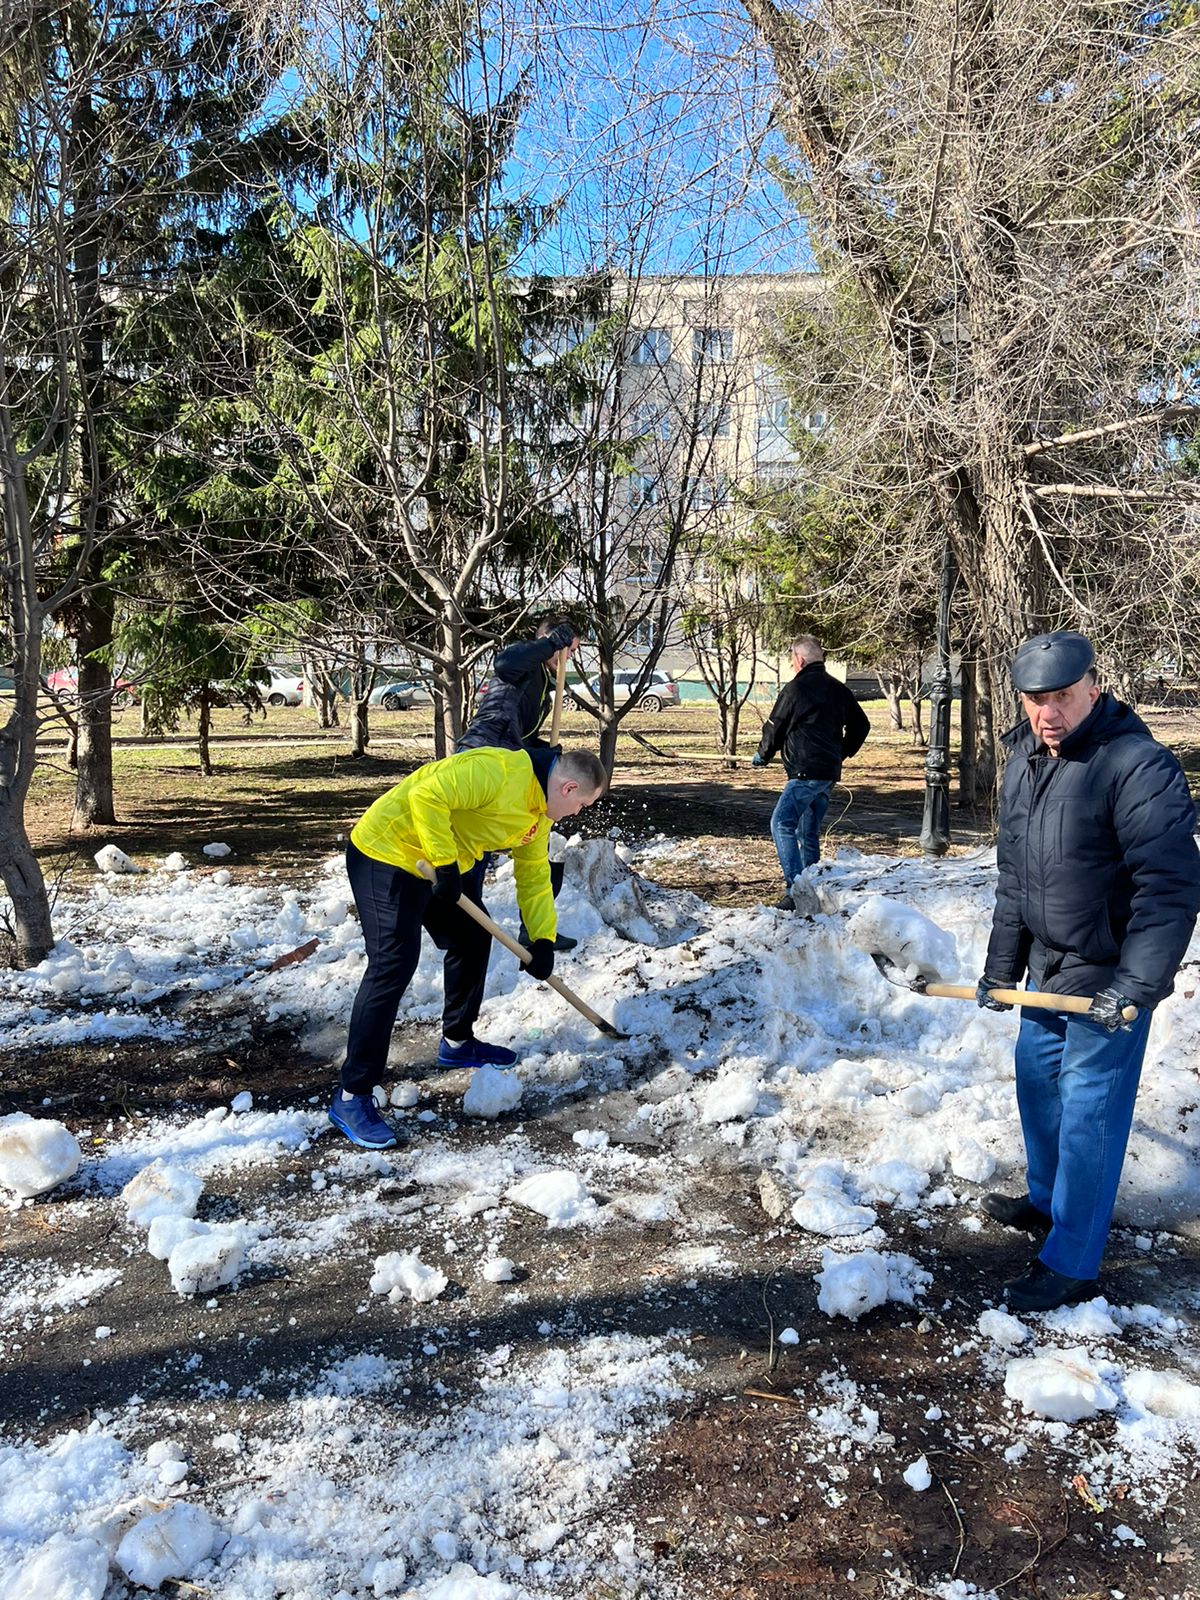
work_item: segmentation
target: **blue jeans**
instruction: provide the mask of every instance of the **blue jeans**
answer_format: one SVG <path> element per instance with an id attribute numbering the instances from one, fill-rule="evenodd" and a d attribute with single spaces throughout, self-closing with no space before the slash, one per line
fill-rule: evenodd
<path id="1" fill-rule="evenodd" d="M 828 808 L 832 787 L 832 780 L 788 779 L 772 814 L 770 826 L 785 881 L 788 888 L 803 869 L 817 862 L 820 857 L 820 826 Z"/>
<path id="2" fill-rule="evenodd" d="M 346 854 L 348 875 L 364 938 L 368 962 L 351 1011 L 346 1058 L 341 1073 L 342 1089 L 354 1095 L 368 1095 L 383 1076 L 399 1004 L 417 968 L 424 928 L 444 954 L 443 1034 L 453 1040 L 469 1038 L 483 1001 L 492 937 L 457 907 L 433 898 L 430 882 L 367 856 L 350 841 Z M 464 893 L 482 907 L 483 902 L 471 874 L 464 875 Z"/>
<path id="3" fill-rule="evenodd" d="M 1015 1051 L 1017 1099 L 1026 1149 L 1029 1199 L 1052 1219 L 1052 1227 L 1039 1257 L 1045 1265 L 1072 1278 L 1087 1280 L 1097 1277 L 1107 1238 L 1130 1130 L 1152 1011 L 1142 1006 L 1129 1030 L 1111 1032 L 1079 1015 L 1026 1011 L 1022 1018 Z"/>

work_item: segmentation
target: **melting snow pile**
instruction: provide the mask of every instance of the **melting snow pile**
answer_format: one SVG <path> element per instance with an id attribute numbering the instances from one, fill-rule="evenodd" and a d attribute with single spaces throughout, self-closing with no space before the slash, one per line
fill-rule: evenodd
<path id="1" fill-rule="evenodd" d="M 600 1509 L 679 1386 L 686 1361 L 673 1331 L 642 1342 L 584 1322 L 602 1317 L 592 1303 L 541 1313 L 557 1292 L 543 1269 L 550 1230 L 569 1230 L 560 1258 L 601 1252 L 600 1230 L 669 1222 L 647 1297 L 667 1291 L 684 1327 L 703 1290 L 695 1280 L 739 1270 L 733 1237 L 692 1185 L 714 1173 L 750 1207 L 755 1193 L 813 1285 L 787 1312 L 789 1347 L 808 1344 L 826 1316 L 861 1321 L 889 1302 L 910 1308 L 914 1322 L 945 1293 L 941 1224 L 975 1232 L 980 1186 L 1019 1184 L 1022 1152 L 1011 1075 L 1015 1019 L 889 987 L 869 958 L 880 947 L 908 971 L 980 971 L 994 872 L 990 862 L 900 863 L 848 855 L 807 875 L 817 907 L 803 920 L 763 908 L 724 910 L 659 888 L 631 869 L 632 852 L 598 840 L 568 846 L 560 919 L 582 942 L 558 970 L 632 1038 L 617 1051 L 557 996 L 494 953 L 479 1034 L 520 1049 L 519 1071 L 473 1073 L 460 1110 L 495 1126 L 468 1126 L 396 1058 L 378 1098 L 407 1134 L 398 1154 L 357 1151 L 328 1132 L 324 1103 L 258 1111 L 248 1089 L 203 1115 L 144 1119 L 80 1146 L 60 1123 L 18 1116 L 0 1121 L 0 1185 L 37 1206 L 84 1209 L 102 1255 L 94 1262 L 39 1260 L 0 1284 L 0 1360 L 84 1305 L 116 1294 L 131 1250 L 165 1263 L 154 1313 L 196 1333 L 179 1347 L 171 1416 L 117 1391 L 85 1431 L 0 1444 L 0 1557 L 38 1600 L 100 1600 L 113 1576 L 152 1588 L 175 1577 L 232 1600 L 279 1592 L 496 1600 L 634 1587 L 653 1568 L 643 1542 Z M 103 879 L 67 913 L 75 942 L 0 985 L 0 1039 L 9 1049 L 143 1032 L 169 1047 L 181 1028 L 155 1001 L 182 986 L 199 993 L 257 967 L 251 988 L 229 994 L 229 1026 L 248 1028 L 245 1012 L 294 1025 L 334 1068 L 365 957 L 339 860 L 302 888 L 187 870 L 182 858 L 160 872 Z M 954 1355 L 955 1377 L 975 1374 L 998 1449 L 1043 1451 L 1052 1472 L 1084 1472 L 1096 1494 L 1119 1482 L 1138 1505 L 1200 1444 L 1200 1361 L 1191 1329 L 1167 1307 L 1096 1302 L 1039 1320 L 972 1305 Z M 1183 991 L 1158 1011 L 1117 1220 L 1137 1219 L 1145 1257 L 1174 1247 L 1162 1229 L 1200 1213 L 1196 1008 Z M 206 1333 L 230 1302 L 176 1302 L 241 1283 L 292 1292 L 333 1255 L 354 1265 L 346 1344 L 360 1315 L 387 1318 L 379 1348 L 330 1350 L 313 1359 L 300 1296 L 294 1321 L 269 1308 L 259 1374 L 229 1394 Z M 862 1394 L 844 1373 L 823 1376 L 810 1414 L 818 1450 L 895 1450 L 888 1394 Z M 400 1016 L 401 1039 L 441 1016 L 441 956 L 427 944 Z M 193 1480 L 179 1447 L 137 1442 L 190 1423 L 237 1466 Z M 103 1305 L 87 1314 L 87 1359 L 123 1372 L 125 1318 Z M 933 1482 L 921 1442 L 891 1456 L 886 1470 L 921 1491 Z M 512 870 L 503 866 L 486 890 L 492 915 L 516 928 Z M 312 960 L 267 974 L 269 962 L 316 935 Z M 442 1384 L 440 1347 L 453 1341 L 461 1391 Z M 252 1169 L 264 1200 L 242 1202 L 236 1175 Z"/>
<path id="2" fill-rule="evenodd" d="M 47 1193 L 76 1174 L 80 1164 L 81 1152 L 78 1141 L 62 1123 L 49 1119 L 40 1119 L 18 1112 L 0 1119 L 0 1188 L 6 1188 L 19 1198 L 24 1199 Z"/>

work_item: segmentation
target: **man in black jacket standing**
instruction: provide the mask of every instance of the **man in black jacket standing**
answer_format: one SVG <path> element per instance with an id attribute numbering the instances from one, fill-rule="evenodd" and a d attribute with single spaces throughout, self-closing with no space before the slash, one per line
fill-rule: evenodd
<path id="1" fill-rule="evenodd" d="M 562 615 L 543 618 L 533 640 L 512 642 L 496 654 L 488 684 L 471 723 L 456 745 L 456 752 L 484 746 L 526 751 L 529 755 L 552 748 L 539 736 L 541 727 L 551 709 L 560 654 L 567 662 L 577 649 L 581 638 L 573 620 Z M 489 857 L 484 857 L 469 876 L 472 898 L 480 898 Z M 563 861 L 550 862 L 552 892 L 556 899 L 561 889 L 564 875 Z M 555 950 L 564 953 L 576 948 L 577 940 L 560 932 L 555 938 Z M 523 922 L 519 932 L 521 943 L 529 943 Z"/>
<path id="2" fill-rule="evenodd" d="M 1024 1011 L 1015 1050 L 1016 1089 L 1027 1160 L 1027 1196 L 986 1195 L 982 1207 L 994 1219 L 1045 1238 L 1040 1254 L 1028 1271 L 1005 1286 L 1013 1310 L 1042 1311 L 1093 1297 L 1117 1193 L 1153 1008 L 1170 993 L 1200 909 L 1200 859 L 1195 840 L 1196 813 L 1181 767 L 1131 710 L 1098 687 L 1091 644 L 1079 633 L 1060 631 L 1031 638 L 1016 652 L 1011 673 L 1027 719 L 1004 738 L 1009 751 L 1000 803 L 996 907 L 978 1003 L 1002 1011 L 989 990 L 1015 986 L 1025 975 L 1037 990 L 1095 997 L 1087 1014 Z"/>
<path id="3" fill-rule="evenodd" d="M 751 764 L 764 767 L 779 750 L 788 779 L 773 813 L 770 826 L 785 881 L 785 894 L 776 902 L 778 909 L 793 910 L 792 886 L 796 877 L 820 857 L 820 825 L 826 813 L 833 784 L 840 779 L 843 761 L 857 754 L 870 730 L 869 720 L 847 687 L 825 671 L 823 647 L 812 635 L 796 637 L 789 648 L 796 676 L 783 688 L 764 726 L 760 744 Z"/>

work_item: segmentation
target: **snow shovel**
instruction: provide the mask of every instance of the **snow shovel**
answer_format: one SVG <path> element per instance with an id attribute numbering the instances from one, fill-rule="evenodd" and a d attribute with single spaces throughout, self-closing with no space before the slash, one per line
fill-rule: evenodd
<path id="1" fill-rule="evenodd" d="M 551 745 L 558 745 L 562 710 L 564 698 L 566 670 L 567 664 L 565 654 L 560 649 L 556 673 L 555 693 L 549 741 Z"/>
<path id="2" fill-rule="evenodd" d="M 182 1015 L 196 1003 L 213 995 L 223 995 L 261 976 L 269 975 L 305 960 L 319 948 L 320 940 L 314 937 L 298 947 L 276 958 L 266 967 L 248 968 L 230 980 L 210 989 L 200 989 L 190 986 L 163 997 L 154 1004 L 159 1006 L 163 1015 Z"/>
<path id="3" fill-rule="evenodd" d="M 920 973 L 910 977 L 905 977 L 883 952 L 872 952 L 872 958 L 881 973 L 889 982 L 918 994 L 941 998 L 976 1000 L 976 988 L 931 981 Z M 997 1001 L 1012 1006 L 1044 1009 L 1076 1014 L 1089 1012 L 1093 1002 L 1089 997 L 1003 988 L 992 988 L 987 992 Z M 1126 1022 L 1133 1022 L 1138 1014 L 1136 1006 L 1126 1006 L 1121 1014 Z"/>
<path id="4" fill-rule="evenodd" d="M 465 896 L 459 895 L 457 906 L 482 927 L 498 942 L 515 955 L 522 964 L 528 964 L 532 953 L 516 941 L 481 908 Z M 630 1036 L 616 1029 L 614 1025 L 595 1011 L 560 979 L 552 973 L 545 982 L 565 999 L 605 1036 L 620 1041 L 628 1040 Z M 422 859 L 417 862 L 418 871 L 428 880 L 435 881 L 436 873 L 428 862 Z"/>

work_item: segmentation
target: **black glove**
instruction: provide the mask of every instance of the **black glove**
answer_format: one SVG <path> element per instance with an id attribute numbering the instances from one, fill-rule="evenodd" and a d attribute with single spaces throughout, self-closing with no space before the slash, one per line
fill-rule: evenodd
<path id="1" fill-rule="evenodd" d="M 1131 1027 L 1130 1022 L 1126 1021 L 1122 1013 L 1126 1007 L 1136 1005 L 1133 1001 L 1114 987 L 1109 987 L 1097 993 L 1086 1015 L 1088 1019 L 1101 1024 L 1108 1032 L 1115 1032 L 1121 1029 L 1129 1031 Z"/>
<path id="2" fill-rule="evenodd" d="M 551 629 L 546 636 L 548 640 L 554 644 L 555 652 L 561 649 L 568 648 L 573 644 L 576 638 L 576 633 L 572 623 L 563 622 Z"/>
<path id="3" fill-rule="evenodd" d="M 1008 986 L 986 976 L 979 978 L 976 990 L 976 1000 L 978 1007 L 998 1012 L 1005 1012 L 1012 1009 L 1011 1004 L 999 1001 L 993 998 L 989 991 L 994 988 Z"/>
<path id="4" fill-rule="evenodd" d="M 436 880 L 433 887 L 433 897 L 454 904 L 459 899 L 462 889 L 461 872 L 456 861 L 435 868 Z"/>
<path id="5" fill-rule="evenodd" d="M 537 939 L 530 948 L 530 959 L 525 968 L 526 972 L 532 977 L 538 980 L 544 980 L 550 977 L 553 971 L 555 958 L 555 950 L 554 941 L 549 939 Z"/>
<path id="6" fill-rule="evenodd" d="M 765 763 L 760 753 L 756 751 L 752 758 L 751 763 L 752 767 L 763 767 Z"/>

